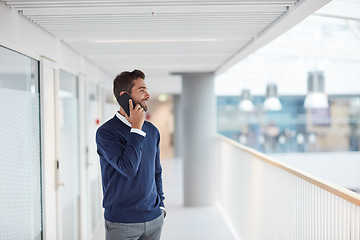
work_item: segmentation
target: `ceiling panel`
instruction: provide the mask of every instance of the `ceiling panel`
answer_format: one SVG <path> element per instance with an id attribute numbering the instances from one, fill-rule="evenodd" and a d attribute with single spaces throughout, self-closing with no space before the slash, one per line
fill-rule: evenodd
<path id="1" fill-rule="evenodd" d="M 113 75 L 128 68 L 141 68 L 162 75 L 168 75 L 172 72 L 183 72 L 216 71 L 249 45 L 261 37 L 264 32 L 268 31 L 280 21 L 284 21 L 285 17 L 290 14 L 300 5 L 312 5 L 310 0 L 223 0 L 186 0 L 182 1 L 174 0 L 160 0 L 156 1 L 142 0 L 131 1 L 111 0 L 10 0 L 1 0 L 11 7 L 17 10 L 27 18 L 71 47 Z M 313 10 L 309 9 L 311 13 L 330 0 L 319 0 Z"/>

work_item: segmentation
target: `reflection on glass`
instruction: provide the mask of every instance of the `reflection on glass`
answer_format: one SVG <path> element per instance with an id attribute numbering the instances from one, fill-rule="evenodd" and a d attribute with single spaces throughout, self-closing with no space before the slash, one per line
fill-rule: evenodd
<path id="1" fill-rule="evenodd" d="M 78 229 L 79 225 L 79 218 L 78 214 L 79 210 L 79 161 L 78 138 L 79 140 L 78 131 L 78 107 L 77 84 L 77 77 L 61 70 L 60 70 L 59 106 L 60 143 L 60 178 L 64 185 L 62 189 L 62 232 L 64 240 L 79 239 L 79 233 Z"/>
<path id="2" fill-rule="evenodd" d="M 0 149 L 0 239 L 41 239 L 42 227 L 41 179 L 40 136 L 40 110 L 38 86 L 39 81 L 38 68 L 38 62 L 28 57 L 0 46 Z"/>

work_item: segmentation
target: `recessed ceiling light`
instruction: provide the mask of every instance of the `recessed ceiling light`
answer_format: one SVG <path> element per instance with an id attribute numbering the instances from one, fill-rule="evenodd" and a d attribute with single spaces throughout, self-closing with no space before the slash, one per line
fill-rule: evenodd
<path id="1" fill-rule="evenodd" d="M 145 43 L 170 42 L 214 42 L 225 41 L 222 39 L 149 39 L 145 40 L 135 39 L 131 39 L 127 40 L 90 40 L 87 42 L 92 43 Z"/>

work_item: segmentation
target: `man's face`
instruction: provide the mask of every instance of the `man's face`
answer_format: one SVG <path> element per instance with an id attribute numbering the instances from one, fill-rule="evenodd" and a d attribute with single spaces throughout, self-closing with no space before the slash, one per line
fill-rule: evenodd
<path id="1" fill-rule="evenodd" d="M 137 103 L 138 104 L 146 111 L 148 110 L 147 101 L 149 100 L 150 96 L 148 93 L 148 89 L 143 78 L 139 78 L 135 80 L 134 81 L 134 85 L 131 91 L 130 97 L 132 98 L 134 102 L 134 107 Z"/>

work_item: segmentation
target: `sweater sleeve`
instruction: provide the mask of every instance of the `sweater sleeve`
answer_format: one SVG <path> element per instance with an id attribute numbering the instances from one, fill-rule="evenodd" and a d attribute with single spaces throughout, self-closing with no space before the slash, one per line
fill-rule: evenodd
<path id="1" fill-rule="evenodd" d="M 138 170 L 141 161 L 142 145 L 144 138 L 145 137 L 134 132 L 129 133 L 129 138 L 127 143 L 123 140 L 119 139 L 119 135 L 115 133 L 113 129 L 105 128 L 99 128 L 96 135 L 96 141 L 99 155 L 102 155 L 105 160 L 109 162 L 110 165 L 123 175 L 127 177 L 131 177 L 135 176 Z"/>
<path id="2" fill-rule="evenodd" d="M 161 201 L 160 204 L 161 207 L 165 207 L 164 204 L 164 199 L 165 199 L 163 191 L 162 180 L 162 168 L 160 162 L 160 151 L 159 144 L 160 140 L 160 136 L 158 133 L 158 138 L 156 148 L 155 168 L 155 179 L 157 190 L 159 196 Z"/>

